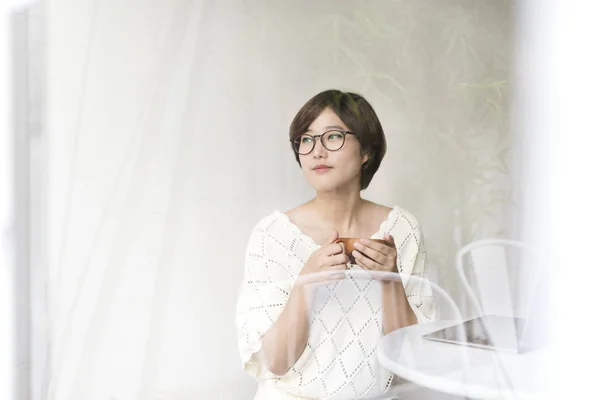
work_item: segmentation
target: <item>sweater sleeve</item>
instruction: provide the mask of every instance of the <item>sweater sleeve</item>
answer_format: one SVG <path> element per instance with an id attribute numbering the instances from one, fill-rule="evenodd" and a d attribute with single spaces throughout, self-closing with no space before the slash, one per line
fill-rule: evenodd
<path id="1" fill-rule="evenodd" d="M 282 258 L 287 258 L 285 250 L 276 239 L 259 225 L 251 233 L 248 243 L 245 258 L 243 279 L 237 302 L 236 313 L 236 326 L 239 351 L 243 367 L 249 374 L 257 379 L 265 379 L 273 376 L 264 365 L 261 356 L 262 339 L 267 330 L 271 327 L 283 310 L 288 299 L 292 284 L 288 270 L 281 262 Z"/>
<path id="2" fill-rule="evenodd" d="M 399 238 L 395 237 L 398 255 L 397 264 L 399 272 L 418 279 L 413 279 L 409 278 L 404 280 L 405 293 L 410 304 L 417 318 L 419 323 L 433 321 L 436 314 L 435 299 L 433 295 L 431 286 L 428 279 L 428 269 L 426 259 L 426 253 L 422 231 L 415 219 L 409 225 L 410 227 L 408 233 Z"/>

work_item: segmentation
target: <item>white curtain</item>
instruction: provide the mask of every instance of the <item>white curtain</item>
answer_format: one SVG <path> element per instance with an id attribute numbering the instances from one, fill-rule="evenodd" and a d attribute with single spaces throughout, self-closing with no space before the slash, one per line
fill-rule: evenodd
<path id="1" fill-rule="evenodd" d="M 0 139 L 0 325 L 4 327 L 0 332 L 0 354 L 4 355 L 0 358 L 0 396 L 6 397 L 15 395 L 15 365 L 17 358 L 15 346 L 15 330 L 13 326 L 15 322 L 15 278 L 14 274 L 15 258 L 15 235 L 14 222 L 15 218 L 14 189 L 14 159 L 12 153 L 15 146 L 13 134 L 1 134 Z M 10 47 L 9 37 L 10 30 L 9 7 L 3 3 L 0 6 L 0 87 L 4 88 L 0 92 L 0 131 L 7 133 L 11 132 L 10 105 L 12 88 L 9 84 L 10 80 L 10 65 L 9 61 Z"/>
<path id="2" fill-rule="evenodd" d="M 49 193 L 48 202 L 49 306 L 51 361 L 48 371 L 48 399 L 251 399 L 254 383 L 242 373 L 238 359 L 233 321 L 246 241 L 254 222 L 275 209 L 286 210 L 310 198 L 312 193 L 300 174 L 287 140 L 288 124 L 302 104 L 321 89 L 337 88 L 362 92 L 378 111 L 388 137 L 389 153 L 365 196 L 373 201 L 404 206 L 419 217 L 424 227 L 433 273 L 452 292 L 459 292 L 451 262 L 456 246 L 478 237 L 507 235 L 506 208 L 512 198 L 507 164 L 512 140 L 508 130 L 506 105 L 510 11 L 504 2 L 383 2 L 376 8 L 370 0 L 307 2 L 155 0 L 48 0 L 48 77 Z"/>

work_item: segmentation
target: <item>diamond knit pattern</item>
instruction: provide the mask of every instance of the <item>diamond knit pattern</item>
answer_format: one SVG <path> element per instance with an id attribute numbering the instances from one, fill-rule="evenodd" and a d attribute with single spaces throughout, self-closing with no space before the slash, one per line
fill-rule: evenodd
<path id="1" fill-rule="evenodd" d="M 340 400 L 369 398 L 383 394 L 390 386 L 393 375 L 377 363 L 376 347 L 383 333 L 382 320 L 381 285 L 377 280 L 350 278 L 316 286 L 311 307 L 309 336 L 306 348 L 293 366 L 282 377 L 271 374 L 263 364 L 260 355 L 261 339 L 285 307 L 291 288 L 308 258 L 319 247 L 282 213 L 277 211 L 259 221 L 252 232 L 247 247 L 244 276 L 238 300 L 236 319 L 239 349 L 245 370 L 259 380 L 272 379 L 280 389 L 292 395 L 309 398 Z M 394 207 L 373 238 L 382 238 L 386 232 L 394 237 L 398 252 L 397 266 L 400 272 L 426 277 L 427 273 L 421 230 L 415 218 L 402 208 Z M 420 322 L 433 320 L 435 316 L 434 300 L 429 285 L 408 279 L 404 284 L 406 295 Z M 350 264 L 348 268 L 361 268 Z"/>

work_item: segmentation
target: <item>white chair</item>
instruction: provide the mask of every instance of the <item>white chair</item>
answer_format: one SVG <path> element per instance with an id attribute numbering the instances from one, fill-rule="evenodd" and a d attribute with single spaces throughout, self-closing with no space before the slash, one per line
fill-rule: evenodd
<path id="1" fill-rule="evenodd" d="M 354 269 L 343 272 L 340 280 L 347 280 L 351 279 L 362 282 L 361 285 L 365 285 L 367 281 L 386 282 L 401 282 L 408 279 L 415 283 L 421 284 L 426 283 L 432 288 L 432 294 L 436 298 L 436 302 L 442 301 L 449 306 L 445 309 L 450 309 L 452 313 L 452 320 L 459 321 L 464 320 L 458 307 L 446 291 L 432 281 L 419 276 L 411 276 L 406 274 L 375 271 L 370 271 L 359 269 Z M 401 381 L 396 376 L 394 385 L 385 395 L 370 399 L 376 400 L 415 399 L 427 400 L 432 399 L 448 399 L 456 397 L 432 391 L 407 381 Z M 317 288 L 326 293 L 334 293 L 336 289 L 332 286 L 337 284 L 338 280 L 327 280 L 337 273 L 322 272 L 303 276 L 296 281 L 296 285 L 301 285 L 311 291 Z M 458 332 L 459 337 L 466 338 L 466 333 L 461 325 Z M 466 352 L 463 352 L 463 363 L 468 363 Z M 319 304 L 312 304 L 311 308 L 319 307 Z"/>
<path id="2" fill-rule="evenodd" d="M 525 318 L 528 316 L 530 303 L 540 270 L 539 261 L 530 246 L 522 242 L 504 239 L 486 239 L 476 241 L 460 249 L 457 254 L 456 261 L 458 273 L 470 302 L 478 316 L 487 315 L 494 315 Z M 466 266 L 469 255 L 472 279 L 467 276 Z"/>

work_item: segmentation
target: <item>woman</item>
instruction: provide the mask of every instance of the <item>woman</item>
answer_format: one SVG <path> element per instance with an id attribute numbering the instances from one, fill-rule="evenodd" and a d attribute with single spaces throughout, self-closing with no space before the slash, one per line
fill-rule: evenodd
<path id="1" fill-rule="evenodd" d="M 326 282 L 329 289 L 306 290 L 308 285 L 297 284 L 313 273 L 359 268 L 426 276 L 425 254 L 420 226 L 411 214 L 397 206 L 390 208 L 362 199 L 360 192 L 367 187 L 379 167 L 386 150 L 385 136 L 377 115 L 367 101 L 358 94 L 329 90 L 318 94 L 308 101 L 297 114 L 290 126 L 290 139 L 295 156 L 306 178 L 316 191 L 316 196 L 310 201 L 284 213 L 276 211 L 261 220 L 254 229 L 248 243 L 244 279 L 238 301 L 236 321 L 239 346 L 244 369 L 260 382 L 255 399 L 342 399 L 371 398 L 385 393 L 392 383 L 393 375 L 378 364 L 375 350 L 379 337 L 396 329 L 434 318 L 434 306 L 430 287 L 418 281 L 358 284 L 350 279 Z M 364 238 L 355 244 L 354 263 L 350 264 L 341 244 L 335 242 L 340 237 Z M 370 239 L 384 239 L 384 245 Z"/>

